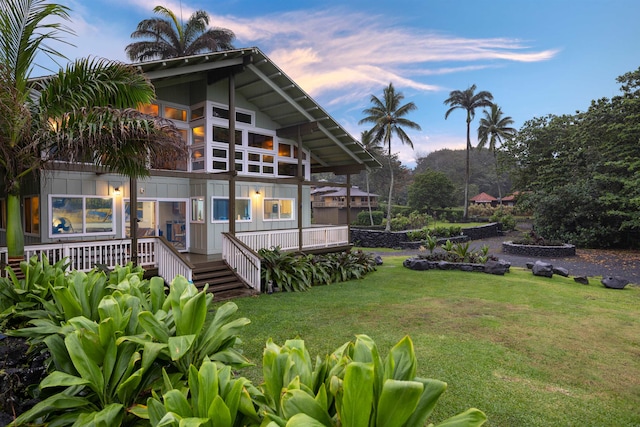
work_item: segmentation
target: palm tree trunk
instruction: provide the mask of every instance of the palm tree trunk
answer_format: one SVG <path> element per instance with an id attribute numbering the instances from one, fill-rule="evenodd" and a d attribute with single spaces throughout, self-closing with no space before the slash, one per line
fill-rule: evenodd
<path id="1" fill-rule="evenodd" d="M 464 199 L 464 210 L 463 217 L 466 221 L 468 218 L 469 189 L 470 171 L 470 151 L 471 147 L 470 136 L 470 126 L 471 118 L 470 113 L 468 113 L 467 120 L 467 136 L 466 159 L 465 176 Z"/>
<path id="2" fill-rule="evenodd" d="M 498 164 L 496 151 L 494 150 L 493 155 L 494 153 L 494 158 L 496 170 L 496 181 L 498 189 L 498 193 L 499 197 L 498 198 L 500 206 L 502 206 L 501 186 L 500 183 L 500 177 Z"/>
<path id="3" fill-rule="evenodd" d="M 7 196 L 7 220 L 6 239 L 8 254 L 8 258 L 15 258 L 24 257 L 24 235 L 22 227 L 20 199 L 20 195 L 9 193 Z"/>
<path id="4" fill-rule="evenodd" d="M 388 198 L 387 219 L 385 229 L 386 232 L 389 232 L 391 228 L 390 221 L 391 223 L 391 216 L 392 198 L 394 181 L 394 177 L 392 163 L 391 148 L 389 145 L 389 158 L 390 178 L 390 182 Z"/>
<path id="5" fill-rule="evenodd" d="M 370 220 L 370 225 L 373 226 L 374 224 L 372 214 L 371 202 L 370 197 L 369 176 L 369 171 L 367 170 L 366 169 L 365 174 L 367 197 L 368 208 Z"/>

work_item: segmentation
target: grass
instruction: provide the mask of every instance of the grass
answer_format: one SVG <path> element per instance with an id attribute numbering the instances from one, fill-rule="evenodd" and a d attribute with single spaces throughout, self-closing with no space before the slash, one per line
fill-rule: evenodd
<path id="1" fill-rule="evenodd" d="M 388 256 L 378 270 L 361 280 L 314 288 L 306 293 L 282 293 L 235 300 L 241 314 L 253 321 L 241 334 L 244 352 L 257 366 L 240 372 L 258 385 L 262 378 L 260 362 L 265 341 L 270 337 L 281 346 L 287 338 L 303 338 L 312 356 L 329 353 L 358 334 L 367 334 L 374 339 L 383 355 L 405 335 L 411 335 L 418 359 L 418 375 L 446 381 L 449 386 L 436 408 L 431 421 L 437 423 L 472 406 L 483 410 L 489 418 L 487 426 L 640 426 L 640 287 L 628 287 L 623 291 L 606 289 L 596 279 L 586 286 L 575 283 L 572 279 L 555 276 L 551 279 L 535 277 L 528 271 L 515 269 L 504 277 L 453 271 L 412 271 L 401 266 L 405 257 Z"/>

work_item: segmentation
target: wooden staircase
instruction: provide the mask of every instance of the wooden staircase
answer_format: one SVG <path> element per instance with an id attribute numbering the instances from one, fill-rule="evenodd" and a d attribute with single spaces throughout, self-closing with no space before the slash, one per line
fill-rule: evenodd
<path id="1" fill-rule="evenodd" d="M 203 288 L 205 284 L 209 283 L 208 292 L 213 292 L 215 301 L 219 301 L 244 296 L 254 295 L 255 291 L 247 285 L 244 282 L 223 260 L 216 260 L 204 262 L 194 264 L 193 275 L 192 277 L 194 285 L 199 289 Z"/>

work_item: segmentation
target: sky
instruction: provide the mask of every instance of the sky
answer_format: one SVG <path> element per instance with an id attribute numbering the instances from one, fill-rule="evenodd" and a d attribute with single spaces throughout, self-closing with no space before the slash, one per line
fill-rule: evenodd
<path id="1" fill-rule="evenodd" d="M 549 114 L 571 114 L 588 109 L 591 100 L 619 95 L 617 77 L 640 67 L 640 0 L 399 0 L 391 1 L 369 0 L 217 0 L 56 0 L 71 8 L 69 27 L 77 34 L 66 39 L 71 45 L 54 45 L 70 59 L 93 56 L 129 62 L 124 52 L 139 21 L 156 16 L 152 9 L 157 5 L 165 6 L 186 20 L 196 10 L 208 11 L 211 26 L 231 29 L 236 35 L 235 47 L 258 47 L 278 66 L 357 139 L 368 126 L 358 124 L 373 95 L 381 98 L 384 88 L 391 82 L 404 96 L 404 102 L 414 102 L 418 109 L 405 117 L 421 125 L 421 131 L 408 131 L 415 149 L 392 140 L 392 150 L 408 168 L 414 167 L 416 159 L 443 148 L 464 149 L 466 140 L 465 112 L 457 109 L 445 120 L 446 106 L 444 101 L 452 90 L 464 90 L 475 84 L 478 90 L 490 91 L 505 115 L 513 118 L 515 128 L 519 129 L 527 120 Z M 477 124 L 483 112 L 479 109 L 472 125 L 472 144 L 477 144 Z M 51 64 L 42 58 L 40 64 L 51 70 Z"/>

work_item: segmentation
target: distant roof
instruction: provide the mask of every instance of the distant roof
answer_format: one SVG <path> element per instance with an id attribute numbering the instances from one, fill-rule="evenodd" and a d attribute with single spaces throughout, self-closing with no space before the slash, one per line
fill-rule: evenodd
<path id="1" fill-rule="evenodd" d="M 496 198 L 484 192 L 483 192 L 479 194 L 470 199 L 472 201 L 478 203 L 489 203 L 497 200 Z"/>
<path id="2" fill-rule="evenodd" d="M 367 168 L 378 168 L 382 166 L 366 148 L 348 132 L 259 49 L 253 47 L 171 59 L 150 61 L 136 64 L 155 85 L 172 84 L 172 79 L 182 82 L 204 79 L 210 83 L 226 78 L 232 71 L 234 73 L 236 93 L 240 95 L 280 126 L 277 130 L 278 136 L 296 141 L 299 134 L 304 147 L 311 150 L 311 173 L 331 171 L 338 174 L 351 173 Z"/>
<path id="3" fill-rule="evenodd" d="M 336 197 L 344 197 L 347 193 L 347 189 L 344 187 L 331 187 L 327 186 L 317 188 L 311 191 L 311 194 L 318 194 L 323 196 Z M 354 197 L 357 196 L 368 196 L 376 197 L 379 195 L 372 193 L 368 193 L 362 190 L 357 187 L 352 187 L 350 191 L 350 195 Z"/>

